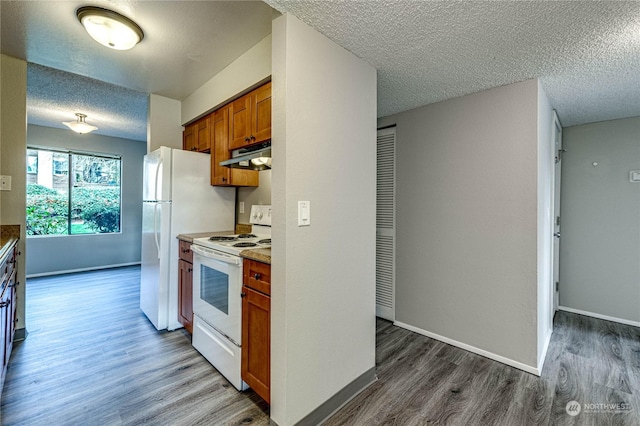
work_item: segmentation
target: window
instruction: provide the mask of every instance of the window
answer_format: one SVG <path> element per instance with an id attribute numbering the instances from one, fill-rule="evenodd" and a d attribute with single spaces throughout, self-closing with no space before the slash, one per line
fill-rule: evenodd
<path id="1" fill-rule="evenodd" d="M 29 148 L 27 152 L 27 205 L 26 212 L 28 236 L 41 235 L 58 235 L 112 233 L 120 232 L 121 204 L 121 158 L 84 153 L 55 151 L 47 149 Z"/>

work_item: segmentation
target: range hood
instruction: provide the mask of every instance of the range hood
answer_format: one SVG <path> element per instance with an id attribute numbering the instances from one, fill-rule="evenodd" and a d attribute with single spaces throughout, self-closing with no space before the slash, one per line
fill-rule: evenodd
<path id="1" fill-rule="evenodd" d="M 228 160 L 220 162 L 220 166 L 250 170 L 262 170 L 271 169 L 271 141 L 267 141 L 259 145 L 246 148 L 237 149 L 232 151 L 232 158 Z"/>

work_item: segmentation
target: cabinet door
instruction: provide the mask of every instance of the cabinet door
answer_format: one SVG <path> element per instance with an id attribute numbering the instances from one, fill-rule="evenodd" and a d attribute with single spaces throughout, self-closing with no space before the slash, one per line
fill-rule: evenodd
<path id="1" fill-rule="evenodd" d="M 252 108 L 251 139 L 251 143 L 260 143 L 271 139 L 271 81 L 252 92 L 252 100 L 251 104 Z"/>
<path id="2" fill-rule="evenodd" d="M 183 260 L 179 260 L 179 277 L 178 281 L 179 289 L 178 301 L 179 305 L 179 321 L 185 328 L 185 329 L 191 333 L 193 332 L 193 309 L 192 290 L 193 286 L 192 284 L 193 268 L 192 264 Z"/>
<path id="3" fill-rule="evenodd" d="M 252 186 L 257 187 L 259 184 L 259 176 L 257 171 L 251 170 L 244 170 L 220 166 L 219 163 L 230 158 L 229 143 L 231 135 L 230 123 L 229 117 L 233 108 L 231 105 L 220 109 L 212 114 L 211 123 L 211 185 L 218 186 Z"/>
<path id="4" fill-rule="evenodd" d="M 186 126 L 183 132 L 183 150 L 192 151 L 197 150 L 197 125 L 194 123 Z"/>
<path id="5" fill-rule="evenodd" d="M 206 117 L 196 122 L 197 134 L 196 138 L 197 142 L 197 152 L 210 152 L 210 131 L 209 126 L 210 122 L 210 118 Z"/>
<path id="6" fill-rule="evenodd" d="M 229 128 L 229 107 L 224 107 L 212 113 L 211 124 L 211 142 L 212 146 L 211 151 L 211 185 L 218 186 L 226 186 L 231 184 L 231 168 L 218 165 L 220 162 L 229 159 L 229 137 L 230 133 Z"/>
<path id="7" fill-rule="evenodd" d="M 242 349 L 241 372 L 242 379 L 259 395 L 268 403 L 270 403 L 270 297 L 246 287 L 243 287 L 242 318 Z"/>
<path id="8" fill-rule="evenodd" d="M 248 94 L 231 103 L 230 117 L 231 137 L 229 144 L 229 149 L 231 150 L 241 148 L 247 145 L 251 144 L 251 98 L 250 94 Z"/>
<path id="9" fill-rule="evenodd" d="M 10 337 L 10 327 L 11 315 L 10 313 L 13 309 L 10 298 L 11 289 L 7 285 L 2 293 L 0 300 L 0 367 L 2 367 L 2 373 L 4 374 L 10 355 L 9 351 L 10 347 L 9 341 Z"/>

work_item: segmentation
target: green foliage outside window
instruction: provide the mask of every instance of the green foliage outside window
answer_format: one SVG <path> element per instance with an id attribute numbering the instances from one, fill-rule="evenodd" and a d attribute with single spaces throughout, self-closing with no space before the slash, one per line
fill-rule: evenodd
<path id="1" fill-rule="evenodd" d="M 79 225 L 72 223 L 72 234 L 93 233 L 103 233 L 120 232 L 120 202 L 119 189 L 107 188 L 98 189 L 74 188 L 74 193 L 72 217 L 84 222 Z M 37 184 L 28 184 L 27 189 L 27 235 L 68 235 L 68 199 L 66 195 Z"/>
<path id="2" fill-rule="evenodd" d="M 117 158 L 100 157 L 86 154 L 62 153 L 38 149 L 29 149 L 27 155 L 33 157 L 30 181 L 27 185 L 27 204 L 26 208 L 27 224 L 27 235 L 55 235 L 109 233 L 119 232 L 121 219 L 120 186 L 120 176 L 121 160 Z M 67 170 L 74 170 L 70 177 Z"/>

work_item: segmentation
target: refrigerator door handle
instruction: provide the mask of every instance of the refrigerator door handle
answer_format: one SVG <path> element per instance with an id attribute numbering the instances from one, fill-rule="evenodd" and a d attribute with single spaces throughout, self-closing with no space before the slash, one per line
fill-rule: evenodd
<path id="1" fill-rule="evenodd" d="M 158 236 L 158 226 L 157 222 L 158 216 L 157 211 L 159 204 L 155 202 L 154 207 L 153 225 L 154 227 L 154 239 L 157 249 L 157 254 L 159 260 L 160 258 L 160 246 Z"/>
<path id="2" fill-rule="evenodd" d="M 154 188 L 155 194 L 155 200 L 159 200 L 160 199 L 158 195 L 158 185 L 160 173 L 161 169 L 163 165 L 163 158 L 161 155 L 156 169 L 155 170 L 155 184 Z"/>

